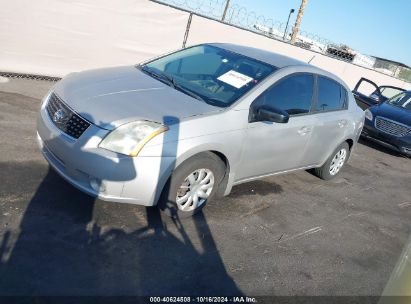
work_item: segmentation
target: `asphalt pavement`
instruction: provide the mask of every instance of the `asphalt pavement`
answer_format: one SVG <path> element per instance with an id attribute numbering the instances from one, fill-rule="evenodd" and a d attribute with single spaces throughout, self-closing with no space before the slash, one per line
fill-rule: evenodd
<path id="1" fill-rule="evenodd" d="M 411 232 L 411 160 L 366 141 L 361 141 L 353 152 L 350 161 L 339 176 L 331 181 L 322 181 L 306 171 L 273 177 L 236 186 L 230 196 L 210 202 L 203 212 L 194 218 L 182 221 L 174 220 L 162 215 L 154 208 L 95 200 L 72 187 L 49 168 L 37 148 L 35 121 L 41 98 L 52 86 L 53 82 L 18 79 L 0 79 L 0 295 L 253 295 L 380 295 Z"/>

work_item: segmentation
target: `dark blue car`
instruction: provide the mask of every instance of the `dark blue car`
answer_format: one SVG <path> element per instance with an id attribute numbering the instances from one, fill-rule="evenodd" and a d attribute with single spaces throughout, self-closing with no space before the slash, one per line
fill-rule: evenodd
<path id="1" fill-rule="evenodd" d="M 372 106 L 365 110 L 365 121 L 362 136 L 363 136 L 385 146 L 393 149 L 407 156 L 411 156 L 411 91 L 404 91 L 382 103 Z"/>

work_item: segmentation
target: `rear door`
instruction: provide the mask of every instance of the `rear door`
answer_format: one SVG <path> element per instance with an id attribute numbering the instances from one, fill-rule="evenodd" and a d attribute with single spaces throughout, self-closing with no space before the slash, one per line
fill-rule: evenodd
<path id="1" fill-rule="evenodd" d="M 322 76 L 317 76 L 316 81 L 316 96 L 313 109 L 315 120 L 315 125 L 307 150 L 306 159 L 307 165 L 316 165 L 321 164 L 329 157 L 336 147 L 344 141 L 349 130 L 350 116 L 348 112 L 348 93 L 339 83 L 329 78 Z"/>

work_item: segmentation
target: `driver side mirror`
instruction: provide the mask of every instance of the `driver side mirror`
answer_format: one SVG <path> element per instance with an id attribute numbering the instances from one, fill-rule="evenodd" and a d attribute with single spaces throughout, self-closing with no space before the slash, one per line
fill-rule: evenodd
<path id="1" fill-rule="evenodd" d="M 264 105 L 260 107 L 258 107 L 255 111 L 255 120 L 258 121 L 267 121 L 279 123 L 287 123 L 289 120 L 289 115 L 286 111 L 275 108 L 268 105 Z"/>

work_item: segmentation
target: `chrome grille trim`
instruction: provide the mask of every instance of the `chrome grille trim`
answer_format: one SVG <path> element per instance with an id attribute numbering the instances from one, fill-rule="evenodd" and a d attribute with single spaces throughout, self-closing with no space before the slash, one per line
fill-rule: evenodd
<path id="1" fill-rule="evenodd" d="M 406 136 L 411 133 L 411 127 L 408 126 L 394 121 L 383 117 L 377 116 L 375 119 L 375 128 L 380 131 L 397 137 L 401 137 Z"/>
<path id="2" fill-rule="evenodd" d="M 67 106 L 55 93 L 51 93 L 49 98 L 47 102 L 46 109 L 48 113 L 50 118 L 56 127 L 69 136 L 75 139 L 78 139 L 90 125 L 90 123 L 76 113 Z M 58 115 L 58 111 L 64 114 L 60 116 L 60 120 L 56 119 Z"/>

